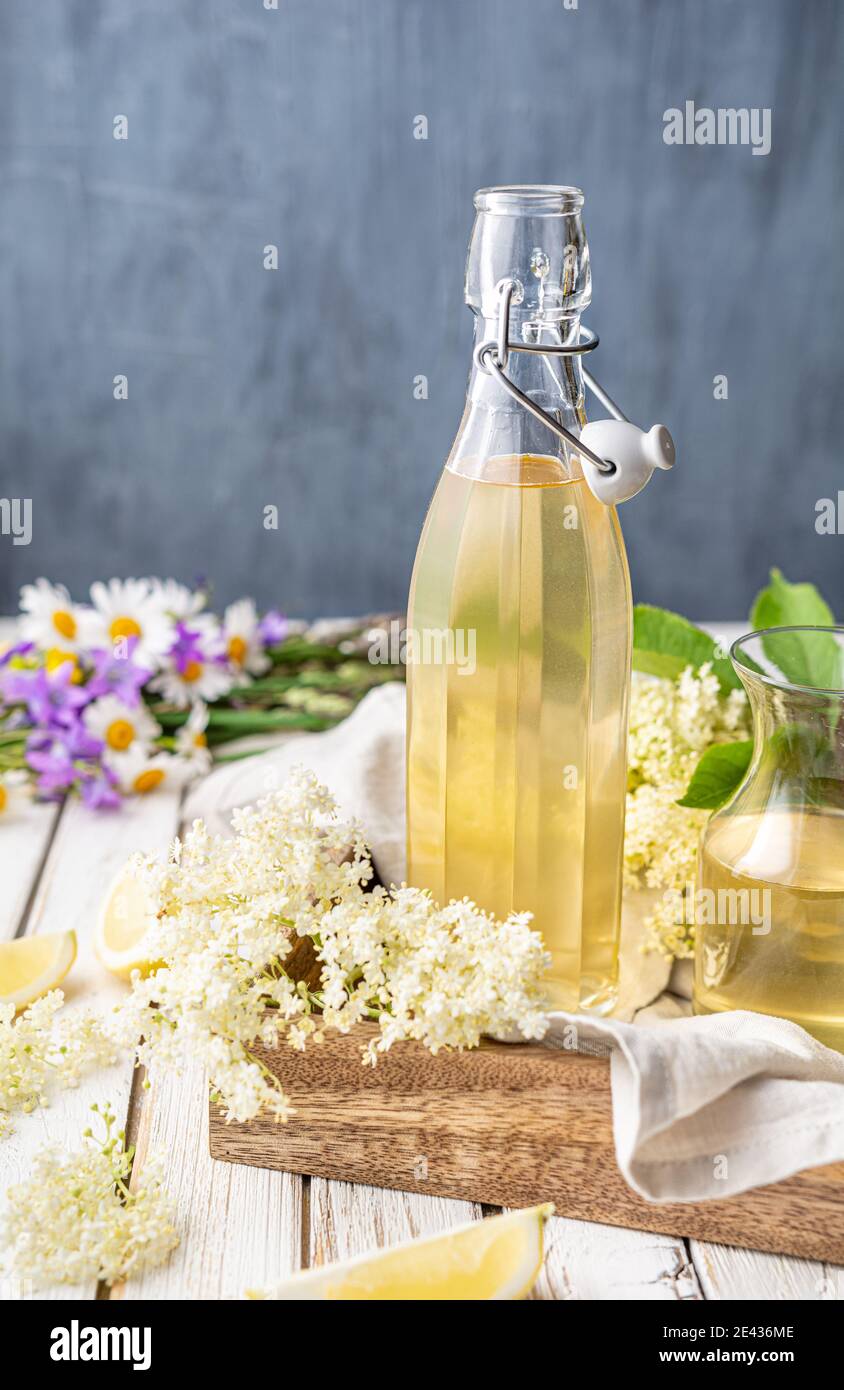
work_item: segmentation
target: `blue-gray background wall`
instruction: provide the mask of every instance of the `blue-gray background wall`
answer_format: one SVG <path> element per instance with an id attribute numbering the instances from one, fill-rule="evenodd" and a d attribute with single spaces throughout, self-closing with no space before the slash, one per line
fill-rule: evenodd
<path id="1" fill-rule="evenodd" d="M 92 578 L 147 573 L 211 577 L 221 602 L 248 591 L 293 613 L 352 612 L 403 604 L 419 526 L 460 415 L 472 332 L 461 280 L 475 187 L 498 182 L 568 182 L 583 186 L 596 289 L 590 319 L 603 336 L 596 374 L 639 423 L 665 420 L 678 440 L 679 466 L 622 509 L 636 596 L 702 617 L 743 617 L 770 564 L 820 584 L 844 618 L 844 536 L 818 536 L 814 504 L 844 487 L 842 121 L 844 6 L 828 0 L 586 0 L 410 0 L 219 0 L 0 0 L 0 496 L 33 498 L 34 537 L 26 548 L 0 535 L 0 612 L 14 609 L 18 584 L 45 572 L 82 596 Z M 747 147 L 674 147 L 663 143 L 663 112 L 690 100 L 704 107 L 772 107 L 772 153 L 759 158 Z M 263 247 L 278 244 L 279 270 L 264 270 Z M 263 529 L 263 507 L 279 506 L 279 530 Z M 113 400 L 114 375 L 128 376 L 129 400 Z M 113 139 L 114 115 L 128 116 L 128 140 Z M 713 377 L 727 374 L 728 400 L 713 399 Z M 429 377 L 429 399 L 414 400 L 413 378 Z M 427 116 L 428 140 L 414 139 L 414 117 Z"/>

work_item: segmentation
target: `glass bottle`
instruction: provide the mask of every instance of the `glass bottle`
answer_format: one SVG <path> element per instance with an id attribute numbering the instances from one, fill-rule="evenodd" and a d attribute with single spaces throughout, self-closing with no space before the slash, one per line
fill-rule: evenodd
<path id="1" fill-rule="evenodd" d="M 579 457 L 474 361 L 461 425 L 427 515 L 413 571 L 408 615 L 408 880 L 443 902 L 466 896 L 503 919 L 510 911 L 531 912 L 552 957 L 551 996 L 555 1007 L 609 1012 L 616 999 L 625 795 L 627 707 L 631 653 L 631 597 L 626 555 L 615 511 L 597 500 L 584 481 Z M 510 340 L 538 344 L 577 344 L 582 312 L 592 297 L 589 255 L 581 218 L 583 195 L 576 188 L 523 186 L 480 190 L 475 197 L 476 217 L 468 255 L 465 296 L 475 315 L 475 345 L 497 338 L 501 280 L 518 281 L 510 312 Z M 586 422 L 580 357 L 511 353 L 507 373 L 515 385 L 577 435 Z"/>
<path id="2" fill-rule="evenodd" d="M 730 654 L 749 698 L 754 724 L 753 756 L 744 780 L 732 799 L 708 820 L 702 838 L 695 909 L 696 945 L 694 1007 L 697 1014 L 739 1008 L 792 1019 L 828 1046 L 844 1051 L 844 656 L 844 628 L 770 628 L 738 640 Z"/>

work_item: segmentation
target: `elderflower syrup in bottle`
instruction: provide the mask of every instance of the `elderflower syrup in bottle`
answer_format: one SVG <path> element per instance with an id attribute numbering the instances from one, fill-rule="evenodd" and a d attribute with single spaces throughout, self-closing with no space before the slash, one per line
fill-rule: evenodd
<path id="1" fill-rule="evenodd" d="M 487 370 L 477 347 L 463 419 L 425 522 L 413 572 L 408 617 L 408 879 L 443 903 L 466 896 L 491 913 L 530 912 L 551 956 L 551 1003 L 557 1008 L 609 1012 L 616 999 L 626 772 L 627 703 L 631 654 L 631 596 L 624 544 L 614 508 L 599 500 L 585 481 L 583 459 Z M 466 273 L 466 299 L 476 317 L 476 345 L 500 338 L 502 285 L 511 285 L 507 338 L 524 346 L 508 355 L 507 376 L 525 397 L 578 437 L 586 422 L 581 357 L 543 352 L 543 346 L 578 345 L 581 314 L 591 297 L 589 255 L 581 218 L 583 195 L 576 188 L 524 186 L 481 190 L 475 197 L 476 213 Z"/>

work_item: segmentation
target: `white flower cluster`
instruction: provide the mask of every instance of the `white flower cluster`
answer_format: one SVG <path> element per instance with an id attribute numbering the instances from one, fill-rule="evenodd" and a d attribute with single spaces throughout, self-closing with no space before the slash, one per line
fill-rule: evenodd
<path id="1" fill-rule="evenodd" d="M 0 1221 L 0 1245 L 7 1247 L 10 1266 L 19 1278 L 39 1282 L 77 1283 L 99 1279 L 111 1284 L 162 1262 L 178 1243 L 173 1204 L 161 1185 L 162 1163 L 154 1157 L 146 1160 L 140 1182 L 130 1190 L 128 1184 L 134 1150 L 126 1147 L 123 1131 L 113 1134 L 114 1116 L 108 1108 L 100 1114 L 106 1130 L 101 1144 L 86 1130 L 87 1148 L 76 1153 L 52 1146 L 41 1150 L 35 1157 L 29 1178 L 8 1190 L 6 1209 Z"/>
<path id="2" fill-rule="evenodd" d="M 625 831 L 624 866 L 627 885 L 682 890 L 695 879 L 699 836 L 709 812 L 678 806 L 677 799 L 683 796 L 700 757 L 712 745 L 748 737 L 748 710 L 744 691 L 736 690 L 724 697 L 708 663 L 695 672 L 688 667 L 676 681 L 636 675 L 632 681 L 628 753 L 628 788 Z M 675 922 L 676 900 L 672 895 L 658 906 L 649 923 L 652 944 L 669 956 L 688 957 L 693 951 L 693 928 Z"/>
<path id="3" fill-rule="evenodd" d="M 66 1087 L 75 1087 L 84 1071 L 113 1062 L 116 1056 L 115 1044 L 102 1031 L 101 1020 L 89 1011 L 68 1012 L 56 1017 L 64 1002 L 61 990 L 54 990 L 33 1003 L 16 1018 L 14 1005 L 0 1003 L 0 1138 L 11 1132 L 13 1112 L 29 1113 L 39 1106 L 47 1104 L 51 1083 Z"/>
<path id="4" fill-rule="evenodd" d="M 369 1061 L 399 1040 L 415 1039 L 435 1053 L 442 1048 L 473 1048 L 483 1035 L 519 1032 L 524 1038 L 540 1038 L 546 1029 L 542 976 L 549 962 L 540 934 L 530 929 L 530 914 L 512 914 L 503 924 L 466 899 L 438 908 L 424 890 L 405 887 L 388 892 L 378 888 L 360 902 L 345 901 L 324 916 L 320 925 L 320 958 L 323 962 L 323 1025 L 345 1031 L 361 1018 L 378 1017 L 381 1034 L 368 1045 Z"/>
<path id="5" fill-rule="evenodd" d="M 136 1046 L 140 1060 L 151 1069 L 204 1062 L 214 1095 L 230 1120 L 245 1121 L 264 1108 L 283 1120 L 292 1108 L 278 1082 L 254 1053 L 256 1043 L 273 1046 L 283 1039 L 298 1049 L 330 1028 L 345 1032 L 364 1017 L 381 1024 L 371 1055 L 400 1039 L 415 1038 L 431 1049 L 475 1046 L 483 1033 L 518 1032 L 536 1038 L 544 1030 L 542 976 L 548 962 L 539 935 L 518 915 L 501 924 L 465 901 L 439 909 L 426 893 L 413 889 L 367 891 L 371 862 L 357 826 L 338 822 L 334 800 L 310 773 L 300 772 L 255 807 L 236 812 L 233 838 L 211 837 L 200 821 L 173 847 L 166 862 L 137 861 L 158 910 L 150 954 L 166 963 L 146 979 L 134 977 L 129 1001 L 120 1007 L 113 1023 L 125 1043 Z M 295 937 L 310 937 L 322 968 L 316 992 L 285 974 L 284 963 Z"/>

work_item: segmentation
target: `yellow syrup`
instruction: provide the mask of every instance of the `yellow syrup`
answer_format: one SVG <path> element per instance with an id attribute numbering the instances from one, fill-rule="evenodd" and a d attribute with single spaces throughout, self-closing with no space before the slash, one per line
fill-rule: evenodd
<path id="1" fill-rule="evenodd" d="M 769 811 L 763 816 L 751 814 L 725 815 L 710 826 L 702 847 L 696 919 L 697 948 L 694 1005 L 698 1014 L 738 1008 L 793 1019 L 828 1046 L 844 1052 L 844 814 L 840 810 L 803 807 Z"/>
<path id="2" fill-rule="evenodd" d="M 531 912 L 551 955 L 551 1000 L 559 1008 L 610 1011 L 616 999 L 626 767 L 626 709 L 630 662 L 631 612 L 627 563 L 615 511 L 596 501 L 581 477 L 558 458 L 524 453 L 446 468 L 433 499 L 417 553 L 409 606 L 408 723 L 408 882 L 428 889 L 439 903 L 466 896 L 502 918 L 512 911 Z"/>

